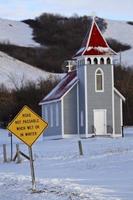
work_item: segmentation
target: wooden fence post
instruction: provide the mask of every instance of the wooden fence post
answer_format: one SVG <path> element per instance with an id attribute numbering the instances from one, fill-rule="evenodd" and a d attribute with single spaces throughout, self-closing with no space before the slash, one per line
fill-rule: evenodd
<path id="1" fill-rule="evenodd" d="M 21 159 L 19 151 L 19 144 L 16 144 L 16 151 L 17 159 L 17 163 L 21 163 L 22 160 Z"/>
<path id="2" fill-rule="evenodd" d="M 3 154 L 4 162 L 8 162 L 7 157 L 6 144 L 3 144 Z"/>
<path id="3" fill-rule="evenodd" d="M 29 150 L 30 164 L 31 170 L 32 184 L 32 191 L 35 192 L 36 190 L 35 177 L 34 165 L 33 160 L 32 147 L 29 146 L 29 148 L 28 146 Z"/>
<path id="4" fill-rule="evenodd" d="M 78 143 L 79 151 L 80 155 L 83 155 L 83 150 L 81 140 L 79 140 Z"/>

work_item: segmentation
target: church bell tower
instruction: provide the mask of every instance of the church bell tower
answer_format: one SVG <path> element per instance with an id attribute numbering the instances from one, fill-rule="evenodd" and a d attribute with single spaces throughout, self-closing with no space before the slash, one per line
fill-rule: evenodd
<path id="1" fill-rule="evenodd" d="M 80 134 L 86 137 L 93 134 L 98 135 L 114 134 L 115 129 L 114 114 L 114 76 L 113 61 L 113 57 L 116 53 L 110 48 L 102 34 L 94 18 L 93 20 L 90 29 L 87 34 L 79 50 L 74 57 L 77 61 L 77 75 L 79 80 L 78 87 L 78 105 L 79 103 L 78 110 L 78 123 L 79 125 L 78 130 Z"/>

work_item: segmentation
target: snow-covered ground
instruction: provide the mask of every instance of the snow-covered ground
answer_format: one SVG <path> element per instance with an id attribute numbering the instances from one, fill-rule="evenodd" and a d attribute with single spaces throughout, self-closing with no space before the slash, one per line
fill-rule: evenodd
<path id="1" fill-rule="evenodd" d="M 132 57 L 133 53 L 133 25 L 128 24 L 126 21 L 107 20 L 105 20 L 107 23 L 107 28 L 104 34 L 105 37 L 107 38 L 111 38 L 116 40 L 123 44 L 127 44 L 131 46 L 131 49 L 121 52 L 121 62 L 127 66 L 133 66 L 133 61 Z M 115 59 L 117 63 L 120 63 L 120 55 L 119 52 Z"/>
<path id="2" fill-rule="evenodd" d="M 41 80 L 45 80 L 51 77 L 59 79 L 59 77 L 62 77 L 62 75 L 58 76 L 60 75 L 53 73 L 49 73 L 43 70 L 41 70 L 37 68 L 20 61 L 14 58 L 9 56 L 6 54 L 2 52 L 0 52 L 0 84 L 2 84 L 8 88 L 11 89 L 16 87 L 18 88 L 30 81 L 35 82 L 36 84 Z"/>
<path id="3" fill-rule="evenodd" d="M 10 157 L 10 137 L 7 136 L 7 131 L 0 129 L 0 198 L 2 200 L 50 200 L 122 200 L 133 200 L 133 127 L 125 129 L 125 138 L 100 138 L 82 139 L 82 143 L 84 152 L 84 156 L 79 156 L 78 149 L 77 139 L 47 140 L 41 137 L 38 142 L 33 145 L 34 158 L 37 190 L 42 191 L 39 193 L 31 193 L 31 182 L 29 161 L 28 161 L 23 158 L 22 164 L 10 163 L 3 163 L 2 150 L 2 144 L 7 142 L 8 150 L 8 157 Z M 23 144 L 13 138 L 14 143 L 19 142 L 21 151 L 28 153 L 27 147 Z M 14 155 L 15 153 L 15 143 L 14 145 Z"/>
<path id="4" fill-rule="evenodd" d="M 18 21 L 4 19 L 0 19 L 0 42 L 5 43 L 9 43 L 14 44 L 20 46 L 30 47 L 33 46 L 40 46 L 39 44 L 35 42 L 32 38 L 33 37 L 32 32 L 33 32 L 32 28 L 28 27 L 30 26 L 22 22 Z"/>

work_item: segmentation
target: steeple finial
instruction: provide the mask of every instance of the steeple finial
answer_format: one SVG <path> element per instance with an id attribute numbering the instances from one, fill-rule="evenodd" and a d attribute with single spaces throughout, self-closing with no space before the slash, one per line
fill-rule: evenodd
<path id="1" fill-rule="evenodd" d="M 93 22 L 95 21 L 96 16 L 96 12 L 93 11 L 91 15 Z"/>

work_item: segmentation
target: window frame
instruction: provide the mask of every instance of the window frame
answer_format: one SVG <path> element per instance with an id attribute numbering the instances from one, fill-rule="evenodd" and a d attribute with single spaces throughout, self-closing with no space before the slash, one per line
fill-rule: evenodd
<path id="1" fill-rule="evenodd" d="M 84 112 L 85 111 L 81 110 L 80 115 L 80 127 L 83 127 L 84 125 Z"/>
<path id="2" fill-rule="evenodd" d="M 106 61 L 106 62 L 109 66 L 111 63 L 111 58 L 109 56 Z"/>
<path id="3" fill-rule="evenodd" d="M 87 62 L 90 66 L 92 63 L 92 61 L 90 57 L 87 59 Z"/>
<path id="4" fill-rule="evenodd" d="M 95 57 L 93 61 L 94 63 L 94 65 L 98 65 L 98 58 Z"/>
<path id="5" fill-rule="evenodd" d="M 99 69 L 96 69 L 95 74 L 95 92 L 104 92 L 104 73 L 102 69 L 101 68 L 97 68 Z M 100 90 L 98 90 L 97 83 L 97 76 L 98 76 L 101 75 L 102 79 L 102 89 Z M 97 73 L 100 69 L 101 74 L 97 74 Z"/>
<path id="6" fill-rule="evenodd" d="M 59 104 L 57 102 L 55 106 L 56 116 L 56 127 L 60 126 L 59 125 Z"/>
<path id="7" fill-rule="evenodd" d="M 100 58 L 100 63 L 101 65 L 105 64 L 105 61 L 103 57 Z"/>
<path id="8" fill-rule="evenodd" d="M 48 121 L 48 107 L 46 105 L 44 108 L 44 121 L 45 119 L 47 123 Z"/>

